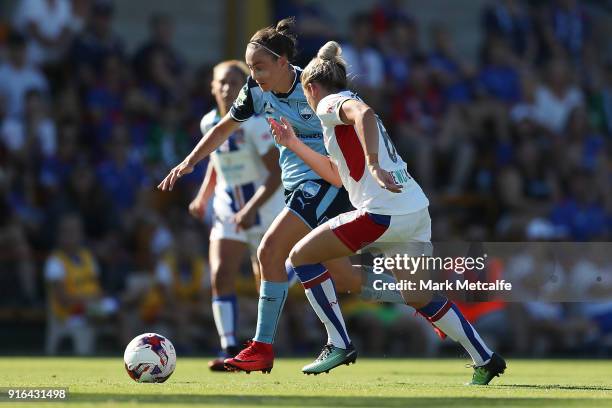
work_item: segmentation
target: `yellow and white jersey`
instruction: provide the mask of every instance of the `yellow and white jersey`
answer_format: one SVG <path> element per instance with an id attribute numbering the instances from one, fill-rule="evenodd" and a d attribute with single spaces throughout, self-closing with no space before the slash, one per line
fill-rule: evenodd
<path id="1" fill-rule="evenodd" d="M 89 250 L 82 248 L 74 254 L 68 254 L 60 250 L 54 251 L 46 262 L 44 272 L 46 282 L 49 283 L 61 282 L 66 294 L 73 297 L 90 297 L 94 298 L 101 293 L 98 277 L 98 269 L 92 254 Z M 72 315 L 79 315 L 84 313 L 84 305 L 74 305 L 71 307 L 64 306 L 52 293 L 49 299 L 54 315 L 58 318 L 64 319 Z"/>
<path id="2" fill-rule="evenodd" d="M 401 184 L 403 188 L 401 193 L 394 193 L 384 189 L 379 185 L 368 170 L 364 151 L 354 126 L 343 123 L 340 117 L 340 108 L 344 102 L 351 99 L 360 100 L 358 96 L 348 90 L 328 95 L 320 101 L 317 107 L 317 115 L 322 122 L 325 146 L 332 160 L 338 168 L 344 186 L 348 192 L 351 203 L 355 208 L 377 214 L 388 215 L 396 215 L 413 213 L 428 206 L 429 202 L 421 188 L 408 172 L 406 164 L 399 155 L 378 116 L 378 155 L 380 167 L 391 173 L 397 184 Z"/>

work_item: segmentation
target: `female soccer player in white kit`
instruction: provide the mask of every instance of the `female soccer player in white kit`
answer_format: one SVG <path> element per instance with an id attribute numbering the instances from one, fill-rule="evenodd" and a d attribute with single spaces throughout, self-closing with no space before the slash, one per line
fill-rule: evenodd
<path id="1" fill-rule="evenodd" d="M 285 206 L 264 235 L 257 252 L 261 275 L 257 328 L 253 339 L 237 356 L 225 360 L 225 365 L 235 370 L 271 372 L 274 361 L 273 345 L 279 321 L 288 292 L 288 276 L 284 264 L 291 248 L 312 229 L 341 213 L 352 209 L 346 189 L 333 186 L 318 175 L 288 148 L 278 145 L 282 180 L 285 191 Z M 316 151 L 325 152 L 321 124 L 304 96 L 300 79 L 302 70 L 289 62 L 297 54 L 296 37 L 292 33 L 293 19 L 283 19 L 276 26 L 261 28 L 251 38 L 246 48 L 245 58 L 251 74 L 228 113 L 204 135 L 198 144 L 182 162 L 175 166 L 157 187 L 162 190 L 171 190 L 180 177 L 193 171 L 194 166 L 220 146 L 241 123 L 256 115 L 279 119 L 282 115 L 289 120 L 301 139 Z M 376 275 L 367 268 L 353 268 L 349 258 L 331 260 L 326 265 L 340 292 L 359 293 L 364 300 L 398 303 L 404 301 L 398 291 L 374 290 L 371 283 L 375 279 L 385 279 L 389 282 L 396 282 L 390 275 Z M 336 348 L 336 354 L 348 363 L 355 361 L 356 353 L 344 329 L 344 323 L 335 298 L 327 298 L 326 306 L 316 314 L 329 331 L 330 315 L 335 327 L 343 331 L 343 347 Z M 331 277 L 311 284 L 317 286 L 332 284 Z"/>
<path id="2" fill-rule="evenodd" d="M 225 142 L 211 154 L 211 161 L 200 190 L 190 205 L 190 211 L 197 219 L 202 219 L 209 200 L 214 193 L 213 204 L 214 220 L 210 235 L 209 257 L 211 266 L 212 302 L 213 314 L 222 349 L 222 355 L 208 363 L 212 371 L 226 371 L 223 360 L 238 353 L 236 338 L 238 309 L 236 293 L 236 278 L 246 253 L 250 252 L 255 276 L 259 274 L 256 251 L 264 233 L 284 206 L 277 150 L 265 119 L 260 116 L 254 116 L 240 124 L 239 128 L 232 133 Z M 212 92 L 218 106 L 203 117 L 200 124 L 202 134 L 206 134 L 229 110 L 249 74 L 248 67 L 242 61 L 230 60 L 218 64 L 213 68 Z"/>
<path id="3" fill-rule="evenodd" d="M 309 282 L 317 282 L 329 274 L 322 263 L 332 259 L 349 256 L 361 250 L 371 251 L 393 257 L 398 254 L 413 256 L 431 255 L 431 222 L 428 210 L 429 203 L 421 188 L 407 171 L 406 164 L 398 154 L 383 125 L 372 109 L 347 89 L 346 67 L 338 43 L 328 42 L 302 72 L 302 85 L 309 104 L 321 121 L 328 156 L 315 152 L 297 138 L 290 124 L 281 117 L 282 124 L 271 118 L 270 123 L 277 142 L 292 150 L 323 178 L 336 186 L 344 185 L 356 210 L 341 214 L 316 228 L 298 242 L 291 251 L 287 263 L 287 270 L 296 273 L 305 287 L 308 295 L 323 299 L 328 292 L 334 292 L 333 284 L 316 290 L 322 293 L 309 293 Z M 407 304 L 413 307 L 439 330 L 461 344 L 472 358 L 474 370 L 472 384 L 484 385 L 503 372 L 506 366 L 502 358 L 487 347 L 475 330 L 451 301 L 437 293 L 421 300 L 412 299 L 409 290 L 402 293 Z M 302 370 L 307 373 L 318 373 L 332 369 L 342 362 L 334 360 L 337 344 L 343 345 L 342 340 L 331 335 L 328 344 L 317 360 Z M 408 278 L 396 270 L 397 281 Z"/>

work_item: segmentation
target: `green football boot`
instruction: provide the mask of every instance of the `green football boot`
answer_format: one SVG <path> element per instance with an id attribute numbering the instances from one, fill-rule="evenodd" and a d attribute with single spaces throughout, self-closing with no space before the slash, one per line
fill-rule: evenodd
<path id="1" fill-rule="evenodd" d="M 302 372 L 308 375 L 312 374 L 317 375 L 324 372 L 327 373 L 331 370 L 343 364 L 348 365 L 356 362 L 357 352 L 354 346 L 350 344 L 347 349 L 343 349 L 336 347 L 331 344 L 326 344 L 320 354 L 314 362 L 303 367 Z"/>
<path id="2" fill-rule="evenodd" d="M 489 362 L 483 366 L 477 367 L 472 366 L 474 370 L 473 376 L 470 385 L 487 385 L 494 377 L 499 376 L 505 372 L 506 366 L 506 362 L 502 357 L 495 353 L 493 353 Z"/>

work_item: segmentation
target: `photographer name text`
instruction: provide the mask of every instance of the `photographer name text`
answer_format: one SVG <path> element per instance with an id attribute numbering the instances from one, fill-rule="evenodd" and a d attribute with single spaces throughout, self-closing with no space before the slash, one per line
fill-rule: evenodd
<path id="1" fill-rule="evenodd" d="M 432 280 L 423 280 L 417 281 L 401 280 L 391 283 L 380 280 L 375 280 L 372 287 L 376 290 L 385 290 L 416 291 L 414 290 L 424 291 L 428 290 L 435 291 L 460 291 L 464 290 L 473 291 L 512 291 L 512 283 L 503 280 L 485 281 L 468 281 L 462 280 L 452 281 L 448 280 L 440 282 Z"/>

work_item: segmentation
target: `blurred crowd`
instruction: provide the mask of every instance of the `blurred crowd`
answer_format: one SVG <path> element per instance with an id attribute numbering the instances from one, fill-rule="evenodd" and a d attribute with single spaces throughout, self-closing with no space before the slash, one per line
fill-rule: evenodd
<path id="1" fill-rule="evenodd" d="M 154 189 L 168 169 L 184 157 L 200 138 L 199 121 L 214 106 L 210 91 L 210 66 L 191 67 L 173 40 L 176 22 L 167 15 L 151 13 L 148 39 L 129 54 L 114 27 L 115 4 L 109 0 L 20 0 L 10 14 L 0 12 L 0 312 L 1 322 L 46 320 L 46 352 L 52 354 L 66 349 L 65 338 L 71 338 L 75 353 L 94 353 L 100 343 L 117 350 L 139 332 L 158 330 L 168 334 L 181 351 L 213 352 L 218 346 L 211 314 L 207 259 L 208 223 L 190 218 L 187 207 L 201 181 L 205 163 L 179 183 L 171 194 Z M 303 67 L 325 41 L 340 38 L 354 88 L 380 114 L 398 150 L 430 198 L 434 241 L 609 241 L 612 236 L 612 58 L 601 30 L 598 5 L 574 0 L 523 1 L 491 0 L 481 12 L 478 58 L 466 59 L 456 48 L 448 21 L 424 27 L 399 0 L 385 0 L 350 18 L 347 35 L 334 31 L 338 24 L 321 3 L 295 0 L 276 2 L 277 17 L 296 16 L 301 53 L 295 63 Z M 603 303 L 595 311 L 575 304 L 492 304 L 474 311 L 472 319 L 492 341 L 505 342 L 501 349 L 522 354 L 610 349 L 612 308 Z M 431 337 L 433 332 L 404 307 L 376 306 L 345 298 L 345 312 L 356 341 L 367 354 L 437 353 L 440 344 Z M 298 352 L 319 346 L 323 334 L 300 289 L 295 288 L 284 314 L 279 341 L 281 351 Z M 256 313 L 256 291 L 247 261 L 239 287 L 241 337 L 252 336 Z M 533 335 L 545 338 L 536 350 L 528 346 Z M 571 342 L 555 342 L 561 332 Z"/>

